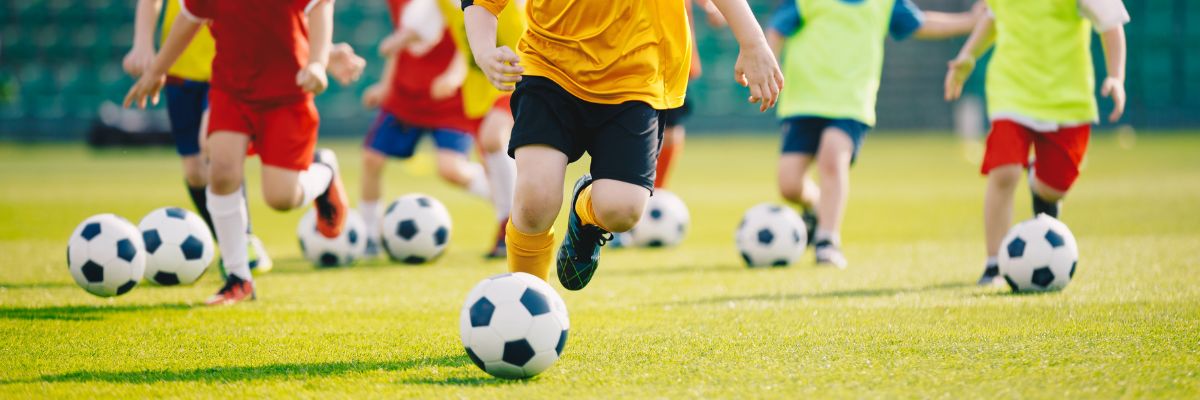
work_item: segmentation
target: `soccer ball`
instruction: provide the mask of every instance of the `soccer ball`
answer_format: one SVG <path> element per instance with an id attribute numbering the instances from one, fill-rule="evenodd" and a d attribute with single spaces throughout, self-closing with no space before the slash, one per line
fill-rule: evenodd
<path id="1" fill-rule="evenodd" d="M 198 215 L 177 207 L 165 207 L 154 210 L 141 220 L 138 227 L 141 232 L 147 255 L 144 279 L 162 286 L 187 285 L 196 281 L 206 270 L 214 258 L 215 250 L 211 232 L 203 220 Z"/>
<path id="2" fill-rule="evenodd" d="M 1040 214 L 1034 218 L 1015 225 L 1003 239 L 998 261 L 1000 272 L 1010 287 L 1014 292 L 1060 290 L 1068 284 L 1074 275 L 1078 258 L 1078 250 L 1075 238 L 1066 225 L 1057 219 L 1044 214 Z"/>
<path id="3" fill-rule="evenodd" d="M 315 209 L 311 209 L 302 216 L 297 228 L 297 234 L 300 247 L 304 257 L 317 267 L 322 268 L 345 266 L 352 264 L 364 254 L 366 246 L 366 237 L 365 224 L 358 212 L 348 212 L 341 234 L 335 239 L 328 238 L 320 233 L 317 229 L 317 218 Z"/>
<path id="4" fill-rule="evenodd" d="M 518 379 L 532 377 L 546 370 L 559 358 L 567 340 L 569 321 L 565 304 L 548 283 L 530 274 L 518 272 L 498 275 L 483 280 L 470 291 L 460 313 L 460 335 L 467 354 L 477 367 L 496 377 L 510 379 Z"/>
<path id="5" fill-rule="evenodd" d="M 765 203 L 754 206 L 745 212 L 735 236 L 737 246 L 748 267 L 760 267 L 764 266 L 783 267 L 795 262 L 804 252 L 807 244 L 805 224 L 799 215 L 789 207 L 775 204 Z"/>
<path id="6" fill-rule="evenodd" d="M 146 257 L 142 236 L 136 227 L 126 220 L 113 214 L 101 214 L 90 217 L 79 224 L 70 237 L 67 250 L 67 262 L 69 270 L 76 283 L 85 290 L 97 296 L 106 297 L 121 295 L 130 291 L 141 281 L 145 269 Z"/>
<path id="7" fill-rule="evenodd" d="M 451 229 L 451 217 L 441 202 L 430 196 L 422 194 L 409 194 L 395 199 L 386 209 L 382 222 L 382 244 L 392 259 L 411 264 L 420 264 L 434 259 L 441 255 L 450 239 Z"/>
<path id="8" fill-rule="evenodd" d="M 683 201 L 675 195 L 664 190 L 657 190 L 650 199 L 639 222 L 629 233 L 629 237 L 633 245 L 645 247 L 671 247 L 679 244 L 685 236 L 690 222 L 689 212 Z"/>

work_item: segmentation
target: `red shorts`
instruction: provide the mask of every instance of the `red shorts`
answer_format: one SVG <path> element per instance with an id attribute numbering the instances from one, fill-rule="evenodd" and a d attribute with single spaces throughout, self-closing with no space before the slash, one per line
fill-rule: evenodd
<path id="1" fill-rule="evenodd" d="M 506 93 L 497 98 L 493 106 L 492 110 L 497 111 L 502 111 L 508 113 L 511 117 L 512 113 L 511 102 L 512 93 Z"/>
<path id="2" fill-rule="evenodd" d="M 212 88 L 209 93 L 210 120 L 208 126 L 208 134 L 219 131 L 228 131 L 248 135 L 251 139 L 251 150 L 259 155 L 262 164 L 298 171 L 307 169 L 312 162 L 317 138 L 319 115 L 311 99 L 288 103 L 264 105 L 245 103 L 218 89 Z"/>
<path id="3" fill-rule="evenodd" d="M 982 174 L 987 174 L 994 168 L 1014 164 L 1023 166 L 1027 164 L 1031 145 L 1034 150 L 1035 158 L 1033 162 L 1034 173 L 1039 181 L 1056 190 L 1065 192 L 1071 187 L 1079 174 L 1079 167 L 1086 152 L 1091 127 L 1087 124 L 1073 127 L 1065 127 L 1053 132 L 1039 132 L 1009 120 L 998 120 L 992 122 L 992 129 L 987 139 L 987 146 L 981 169 Z"/>

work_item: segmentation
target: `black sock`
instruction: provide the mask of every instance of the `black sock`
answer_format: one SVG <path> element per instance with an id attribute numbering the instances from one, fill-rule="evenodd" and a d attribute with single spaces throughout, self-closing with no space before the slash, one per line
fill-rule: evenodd
<path id="1" fill-rule="evenodd" d="M 1043 199 L 1034 192 L 1032 195 L 1032 203 L 1033 213 L 1035 217 L 1039 214 L 1043 213 L 1055 218 L 1058 218 L 1059 214 L 1059 206 L 1058 202 L 1050 202 Z"/>
<path id="2" fill-rule="evenodd" d="M 188 185 L 187 188 L 192 201 L 198 213 L 209 227 L 210 231 L 215 232 L 214 226 L 206 204 L 206 186 L 194 187 Z"/>

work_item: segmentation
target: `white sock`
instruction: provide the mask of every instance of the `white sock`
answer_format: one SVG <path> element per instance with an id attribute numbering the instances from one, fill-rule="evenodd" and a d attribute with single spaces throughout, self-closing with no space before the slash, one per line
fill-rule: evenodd
<path id="1" fill-rule="evenodd" d="M 492 199 L 498 221 L 502 221 L 510 216 L 515 187 L 516 171 L 515 160 L 508 156 L 507 152 L 502 150 L 484 156 L 487 167 Z"/>
<path id="2" fill-rule="evenodd" d="M 991 256 L 986 258 L 986 266 L 997 266 L 998 264 L 998 258 L 995 256 Z"/>
<path id="3" fill-rule="evenodd" d="M 378 238 L 379 233 L 378 208 L 378 201 L 371 201 L 361 200 L 358 205 L 358 210 L 365 225 L 365 227 L 367 238 L 373 239 Z"/>
<path id="4" fill-rule="evenodd" d="M 305 171 L 300 172 L 298 181 L 302 188 L 304 199 L 300 205 L 311 203 L 319 196 L 324 193 L 332 182 L 333 172 L 331 168 L 323 164 L 314 163 Z"/>
<path id="5" fill-rule="evenodd" d="M 815 232 L 814 236 L 815 236 L 814 242 L 818 243 L 824 241 L 828 241 L 836 246 L 840 245 L 840 235 L 837 234 L 828 230 L 824 229 L 818 227 Z"/>
<path id="6" fill-rule="evenodd" d="M 210 187 L 207 193 L 207 207 L 212 219 L 223 263 L 227 274 L 236 275 L 240 278 L 247 281 L 252 280 L 248 262 L 246 227 L 248 223 L 248 213 L 241 190 L 225 195 L 219 195 L 212 192 Z"/>
<path id="7" fill-rule="evenodd" d="M 466 189 L 470 193 L 485 199 L 489 198 L 490 194 L 490 190 L 487 175 L 480 164 L 471 162 L 467 167 L 468 181 Z"/>

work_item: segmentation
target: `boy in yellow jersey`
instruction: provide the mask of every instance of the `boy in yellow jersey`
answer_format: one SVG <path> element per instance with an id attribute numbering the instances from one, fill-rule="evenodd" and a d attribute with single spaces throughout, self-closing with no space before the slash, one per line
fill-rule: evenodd
<path id="1" fill-rule="evenodd" d="M 529 27 L 517 46 L 517 53 L 507 46 L 497 46 L 497 17 L 509 2 L 505 0 L 464 0 L 463 5 L 468 38 L 474 58 L 492 84 L 502 90 L 515 90 L 511 102 L 515 119 L 508 152 L 517 162 L 517 182 L 512 217 L 507 227 L 508 269 L 547 278 L 554 242 L 552 226 L 562 204 L 562 189 L 566 166 L 587 152 L 592 156 L 591 171 L 576 182 L 569 210 L 568 232 L 558 252 L 556 265 L 560 283 L 570 291 L 586 287 L 598 265 L 599 251 L 613 233 L 626 231 L 636 224 L 653 189 L 656 160 L 663 132 L 660 110 L 681 107 L 686 89 L 691 45 L 684 1 L 602 0 L 530 0 L 525 6 Z M 783 85 L 783 77 L 759 27 L 744 0 L 714 0 L 727 19 L 742 49 L 735 67 L 735 80 L 750 88 L 750 102 L 760 103 L 760 112 L 772 107 Z"/>
<path id="2" fill-rule="evenodd" d="M 985 83 L 989 117 L 993 122 L 980 172 L 988 176 L 984 207 L 985 242 L 987 257 L 979 285 L 988 285 L 1000 282 L 997 258 L 1002 240 L 1012 221 L 1013 194 L 1026 166 L 1030 168 L 1028 179 L 1031 191 L 1034 215 L 1043 213 L 1058 218 L 1060 202 L 1077 178 L 1090 136 L 1090 127 L 1099 117 L 1094 92 L 1095 83 L 1090 47 L 1091 29 L 1099 33 L 1104 52 L 1107 76 L 1101 86 L 1101 95 L 1112 97 L 1115 105 L 1108 121 L 1116 123 L 1122 115 L 1125 103 L 1124 80 L 1126 45 L 1123 26 L 1130 18 L 1121 0 L 1042 0 L 1036 1 L 988 0 L 990 13 L 982 19 L 956 58 L 949 62 L 944 88 L 947 101 L 959 98 L 964 83 L 974 67 L 976 58 L 995 44 Z M 1029 161 L 1031 147 L 1036 157 Z"/>
<path id="3" fill-rule="evenodd" d="M 168 114 L 177 152 L 181 156 L 186 187 L 196 209 L 212 231 L 212 219 L 207 207 L 206 187 L 208 183 L 201 133 L 207 119 L 208 94 L 215 48 L 213 37 L 206 26 L 201 28 L 169 71 L 165 89 Z M 165 41 L 180 10 L 180 2 L 175 0 L 139 0 L 136 7 L 133 46 L 123 59 L 123 68 L 131 75 L 137 77 L 150 68 L 156 54 L 153 34 L 161 11 L 163 15 L 161 40 Z M 346 83 L 357 79 L 366 63 L 347 45 L 341 42 L 331 51 L 330 73 L 341 82 Z M 255 273 L 268 272 L 274 266 L 261 241 L 254 235 L 248 222 L 247 227 L 250 267 Z"/>

